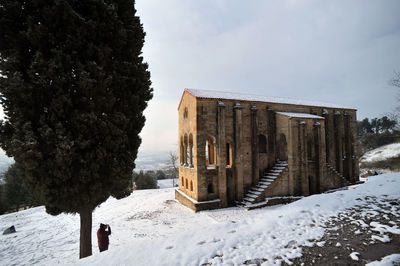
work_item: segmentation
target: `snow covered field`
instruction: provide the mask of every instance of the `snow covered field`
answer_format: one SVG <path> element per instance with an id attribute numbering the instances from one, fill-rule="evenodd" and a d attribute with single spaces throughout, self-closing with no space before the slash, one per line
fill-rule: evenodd
<path id="1" fill-rule="evenodd" d="M 362 157 L 361 156 L 360 162 L 373 162 L 382 161 L 391 158 L 396 157 L 400 155 L 400 143 L 394 143 L 386 145 L 385 145 L 365 153 Z"/>
<path id="2" fill-rule="evenodd" d="M 200 265 L 204 263 L 215 265 L 239 265 L 245 261 L 263 258 L 263 265 L 278 265 L 282 262 L 301 256 L 302 250 L 301 245 L 324 245 L 318 241 L 326 233 L 323 225 L 339 213 L 347 209 L 369 204 L 368 198 L 372 197 L 396 200 L 400 200 L 400 172 L 370 177 L 366 183 L 347 190 L 307 197 L 293 203 L 248 211 L 238 207 L 195 213 L 174 201 L 174 188 L 167 189 L 136 191 L 130 196 L 121 200 L 110 199 L 94 211 L 93 218 L 93 256 L 78 261 L 79 241 L 79 216 L 68 215 L 50 216 L 45 213 L 44 206 L 16 213 L 0 216 L 0 231 L 14 224 L 18 233 L 7 235 L 1 235 L 0 248 L 0 265 L 46 265 L 67 264 L 90 265 Z M 97 248 L 95 233 L 100 222 L 110 224 L 112 231 L 109 250 L 100 254 Z M 377 241 L 386 237 L 389 232 L 393 234 L 400 234 L 400 225 L 393 222 L 388 226 L 383 226 L 373 223 L 364 225 L 360 220 L 359 224 L 376 230 Z M 393 215 L 399 217 L 398 209 L 392 208 Z"/>
<path id="3" fill-rule="evenodd" d="M 166 188 L 170 188 L 174 187 L 178 185 L 179 181 L 178 179 L 164 179 L 162 180 L 157 180 L 157 184 L 159 188 L 163 189 Z"/>

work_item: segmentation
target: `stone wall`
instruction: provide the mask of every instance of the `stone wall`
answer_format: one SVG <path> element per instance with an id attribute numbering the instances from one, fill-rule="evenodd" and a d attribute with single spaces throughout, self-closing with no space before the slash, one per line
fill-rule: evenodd
<path id="1" fill-rule="evenodd" d="M 196 98 L 185 90 L 179 108 L 179 131 L 180 149 L 185 149 L 185 136 L 193 133 L 193 165 L 185 164 L 185 155 L 180 151 L 180 160 L 182 164 L 179 170 L 181 191 L 199 202 L 219 199 L 221 208 L 232 204 L 243 199 L 249 188 L 257 184 L 263 172 L 273 166 L 277 159 L 288 161 L 289 166 L 287 176 L 275 184 L 270 193 L 272 195 L 308 195 L 314 193 L 319 193 L 338 184 L 334 176 L 328 173 L 326 165 L 329 164 L 350 182 L 358 181 L 358 169 L 356 119 L 356 111 L 349 109 L 339 109 L 272 103 Z M 321 117 L 312 119 L 298 118 L 276 114 L 276 112 L 287 112 L 313 114 Z M 186 188 L 186 180 L 193 183 L 193 191 Z M 187 110 L 187 118 L 183 117 Z"/>

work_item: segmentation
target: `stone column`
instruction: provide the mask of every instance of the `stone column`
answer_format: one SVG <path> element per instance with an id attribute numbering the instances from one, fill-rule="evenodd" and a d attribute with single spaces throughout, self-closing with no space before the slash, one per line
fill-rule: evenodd
<path id="1" fill-rule="evenodd" d="M 299 124 L 298 146 L 299 150 L 299 175 L 297 178 L 296 194 L 305 195 L 309 195 L 308 169 L 307 154 L 306 130 L 306 122 L 304 121 L 300 121 Z"/>
<path id="2" fill-rule="evenodd" d="M 343 174 L 343 145 L 342 141 L 343 135 L 343 119 L 341 114 L 340 111 L 335 111 L 334 115 L 335 145 L 335 152 L 336 150 L 335 156 L 335 167 L 338 172 L 342 174 Z"/>
<path id="3" fill-rule="evenodd" d="M 322 148 L 322 143 L 321 138 L 322 140 L 321 133 L 321 123 L 319 122 L 315 122 L 313 132 L 314 130 L 315 160 L 315 168 L 316 184 L 312 185 L 316 188 L 316 192 L 319 193 L 321 192 L 321 178 L 323 177 L 322 170 L 324 166 L 323 167 Z"/>
<path id="4" fill-rule="evenodd" d="M 267 138 L 268 143 L 267 147 L 268 157 L 268 167 L 270 167 L 274 165 L 277 157 L 276 152 L 276 120 L 275 111 L 270 107 L 269 106 L 266 110 L 267 114 L 267 128 L 268 140 Z"/>
<path id="5" fill-rule="evenodd" d="M 322 115 L 325 119 L 325 142 L 326 148 L 325 146 L 326 152 L 326 162 L 330 164 L 331 164 L 331 159 L 330 157 L 332 152 L 330 144 L 331 140 L 332 136 L 333 137 L 331 129 L 331 124 L 330 117 L 329 113 L 327 109 L 323 109 L 322 114 Z"/>
<path id="6" fill-rule="evenodd" d="M 351 151 L 352 147 L 350 130 L 350 117 L 347 111 L 344 111 L 344 139 L 345 143 L 344 144 L 345 148 L 343 164 L 344 174 L 345 177 L 348 181 L 353 182 L 352 173 L 352 153 Z"/>
<path id="7" fill-rule="evenodd" d="M 257 112 L 258 110 L 256 106 L 251 106 L 250 110 L 251 112 L 251 148 L 252 168 L 252 185 L 256 185 L 259 181 L 259 167 L 258 146 L 258 129 Z"/>
<path id="8" fill-rule="evenodd" d="M 228 203 L 227 202 L 227 191 L 226 168 L 226 156 L 225 133 L 225 105 L 222 101 L 218 101 L 217 106 L 217 145 L 217 156 L 218 178 L 218 185 L 219 199 L 220 197 L 222 207 L 226 207 Z"/>
<path id="9" fill-rule="evenodd" d="M 235 103 L 234 108 L 234 114 L 235 112 L 234 121 L 234 135 L 235 139 L 234 140 L 235 144 L 234 153 L 234 171 L 236 179 L 236 197 L 235 197 L 238 202 L 243 200 L 244 191 L 243 160 L 243 148 L 242 144 L 243 140 L 243 134 L 242 111 L 242 107 L 239 103 Z"/>
<path id="10" fill-rule="evenodd" d="M 351 131 L 351 136 L 352 146 L 351 144 L 352 152 L 351 160 L 352 162 L 352 178 L 353 182 L 355 182 L 359 181 L 359 172 L 358 143 L 357 127 L 356 112 L 354 112 L 351 117 L 350 125 Z"/>

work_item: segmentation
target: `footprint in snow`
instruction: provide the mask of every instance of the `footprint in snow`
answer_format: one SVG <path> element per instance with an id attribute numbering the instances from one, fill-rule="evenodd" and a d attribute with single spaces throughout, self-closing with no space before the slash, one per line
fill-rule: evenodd
<path id="1" fill-rule="evenodd" d="M 172 249 L 174 247 L 172 246 L 167 246 L 166 249 Z"/>
<path id="2" fill-rule="evenodd" d="M 237 231 L 235 230 L 231 230 L 233 231 L 229 231 L 228 233 L 235 233 Z"/>
<path id="3" fill-rule="evenodd" d="M 197 245 L 201 245 L 205 244 L 205 241 L 200 241 L 202 242 L 198 242 Z"/>

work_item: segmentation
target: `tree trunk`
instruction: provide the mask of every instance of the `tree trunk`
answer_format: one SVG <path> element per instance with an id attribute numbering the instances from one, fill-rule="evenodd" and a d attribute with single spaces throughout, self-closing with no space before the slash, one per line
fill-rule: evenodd
<path id="1" fill-rule="evenodd" d="M 79 259 L 84 258 L 92 255 L 92 244 L 91 240 L 92 226 L 92 209 L 87 207 L 81 209 L 79 213 L 80 215 L 80 250 Z"/>

